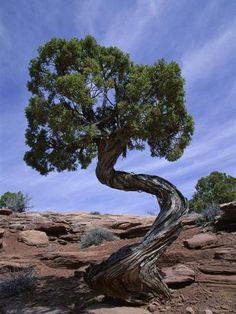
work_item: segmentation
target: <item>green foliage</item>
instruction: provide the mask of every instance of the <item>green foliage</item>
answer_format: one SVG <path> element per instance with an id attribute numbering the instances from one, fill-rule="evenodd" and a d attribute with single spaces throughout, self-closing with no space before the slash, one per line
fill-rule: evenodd
<path id="1" fill-rule="evenodd" d="M 98 245 L 102 243 L 104 241 L 113 241 L 119 239 L 119 238 L 114 236 L 110 230 L 103 228 L 95 228 L 89 230 L 82 236 L 81 241 L 81 248 L 85 248 L 94 245 Z"/>
<path id="2" fill-rule="evenodd" d="M 193 196 L 193 197 L 190 201 L 190 209 L 199 212 L 201 212 L 207 208 L 211 204 L 215 204 L 216 206 L 220 204 L 225 203 L 232 201 L 236 199 L 236 178 L 231 176 L 224 173 L 219 172 L 215 171 L 209 175 L 200 179 L 199 180 L 196 186 L 196 191 Z"/>
<path id="3" fill-rule="evenodd" d="M 25 195 L 20 191 L 15 193 L 7 192 L 2 195 L 0 199 L 0 207 L 6 207 L 12 209 L 13 211 L 20 212 L 24 212 L 28 209 L 31 208 L 30 202 L 31 198 L 27 195 Z"/>
<path id="4" fill-rule="evenodd" d="M 39 48 L 37 57 L 31 60 L 29 68 L 30 78 L 28 89 L 33 94 L 25 111 L 28 122 L 26 133 L 26 142 L 30 149 L 24 156 L 26 163 L 44 175 L 52 171 L 75 170 L 80 166 L 85 169 L 97 155 L 97 144 L 102 137 L 120 138 L 124 146 L 124 154 L 129 150 L 143 150 L 146 144 L 150 146 L 151 157 L 163 157 L 171 161 L 178 159 L 189 142 L 193 132 L 193 120 L 186 110 L 184 95 L 184 80 L 181 75 L 181 70 L 177 63 L 173 62 L 168 63 L 162 59 L 151 65 L 139 65 L 132 62 L 129 56 L 117 48 L 100 46 L 92 36 L 87 36 L 82 40 L 74 39 L 68 40 L 55 38 Z"/>
<path id="5" fill-rule="evenodd" d="M 5 280 L 0 283 L 0 297 L 2 297 L 7 298 L 12 296 L 16 296 L 23 292 L 28 292 L 32 291 L 35 286 L 36 280 L 37 278 L 34 271 L 31 267 L 29 267 L 25 269 L 20 271 L 10 272 L 11 277 Z"/>
<path id="6" fill-rule="evenodd" d="M 3 208 L 1 207 L 6 207 L 6 201 L 11 198 L 14 197 L 15 193 L 7 192 L 5 192 L 0 198 L 0 207 Z"/>

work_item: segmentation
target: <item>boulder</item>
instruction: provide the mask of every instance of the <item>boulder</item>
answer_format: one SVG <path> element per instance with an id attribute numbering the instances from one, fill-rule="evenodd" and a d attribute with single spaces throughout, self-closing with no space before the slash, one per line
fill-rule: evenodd
<path id="1" fill-rule="evenodd" d="M 48 246 L 49 242 L 48 238 L 45 232 L 33 230 L 28 230 L 24 231 L 21 231 L 19 234 L 18 241 L 24 242 L 26 244 L 32 246 L 37 246 L 39 247 Z"/>
<path id="2" fill-rule="evenodd" d="M 227 203 L 220 205 L 220 208 L 222 212 L 216 219 L 215 224 L 217 230 L 222 230 L 230 232 L 236 231 L 236 199 L 235 201 Z"/>
<path id="3" fill-rule="evenodd" d="M 195 281 L 195 272 L 190 268 L 183 264 L 178 264 L 172 267 L 163 267 L 161 270 L 164 276 L 164 281 L 169 287 L 174 288 L 180 288 L 184 286 L 188 285 Z"/>
<path id="4" fill-rule="evenodd" d="M 0 215 L 4 215 L 8 216 L 12 214 L 12 210 L 8 208 L 0 208 Z"/>
<path id="5" fill-rule="evenodd" d="M 183 241 L 184 246 L 190 249 L 200 249 L 216 243 L 218 239 L 217 240 L 217 236 L 212 234 L 206 233 L 202 233 L 200 234 L 194 235 L 193 237 Z"/>
<path id="6" fill-rule="evenodd" d="M 40 223 L 35 222 L 35 230 L 43 231 L 49 236 L 58 236 L 63 234 L 67 234 L 70 228 L 67 224 L 61 223 L 52 222 L 48 221 L 50 222 Z"/>

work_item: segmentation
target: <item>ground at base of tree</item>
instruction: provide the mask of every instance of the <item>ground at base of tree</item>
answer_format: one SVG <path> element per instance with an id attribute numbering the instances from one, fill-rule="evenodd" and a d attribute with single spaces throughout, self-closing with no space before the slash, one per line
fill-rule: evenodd
<path id="1" fill-rule="evenodd" d="M 231 244 L 235 243 L 236 236 L 234 232 L 228 233 L 223 232 L 216 234 L 217 242 L 204 244 L 204 239 L 201 239 L 203 246 L 199 249 L 190 249 L 183 246 L 183 242 L 199 234 L 211 235 L 212 231 L 205 228 L 187 225 L 178 238 L 168 249 L 158 262 L 158 266 L 167 273 L 166 268 L 172 269 L 172 274 L 169 278 L 169 285 L 172 281 L 172 300 L 163 302 L 156 301 L 148 306 L 135 307 L 124 303 L 120 303 L 95 293 L 88 288 L 83 279 L 83 273 L 89 261 L 98 262 L 108 257 L 110 253 L 114 252 L 123 245 L 138 242 L 140 238 L 123 239 L 112 242 L 105 242 L 99 246 L 94 246 L 84 249 L 80 249 L 79 244 L 68 240 L 66 244 L 60 244 L 58 235 L 50 236 L 49 246 L 45 247 L 30 246 L 18 241 L 19 229 L 27 220 L 29 226 L 32 221 L 44 219 L 44 222 L 48 221 L 48 232 L 52 218 L 61 224 L 66 221 L 74 231 L 82 230 L 82 225 L 87 220 L 87 226 L 94 224 L 106 225 L 110 230 L 124 232 L 124 230 L 115 228 L 126 228 L 126 234 L 131 234 L 132 228 L 137 228 L 151 222 L 155 217 L 142 217 L 102 215 L 97 216 L 84 214 L 71 215 L 49 214 L 20 214 L 6 217 L 0 221 L 0 227 L 5 230 L 1 239 L 4 245 L 0 253 L 0 280 L 4 280 L 9 275 L 9 271 L 18 265 L 19 269 L 30 265 L 34 267 L 37 277 L 35 289 L 31 291 L 25 291 L 18 295 L 0 299 L 0 303 L 7 313 L 38 314 L 45 313 L 49 314 L 64 313 L 92 313 L 96 314 L 117 313 L 127 314 L 132 313 L 154 313 L 183 314 L 193 310 L 195 314 L 202 313 L 207 310 L 220 314 L 233 313 L 236 309 L 236 281 L 235 266 L 236 253 Z M 177 279 L 172 276 L 175 269 L 174 275 L 180 275 Z M 134 221 L 142 225 L 133 226 Z M 81 267 L 76 266 L 76 262 L 81 263 Z M 66 235 L 69 240 L 69 231 Z M 13 229 L 7 229 L 9 225 Z"/>

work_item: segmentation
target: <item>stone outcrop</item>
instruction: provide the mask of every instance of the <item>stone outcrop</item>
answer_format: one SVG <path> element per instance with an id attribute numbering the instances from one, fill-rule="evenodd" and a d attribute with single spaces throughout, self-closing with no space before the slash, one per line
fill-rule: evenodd
<path id="1" fill-rule="evenodd" d="M 218 249 L 215 253 L 214 258 L 217 259 L 229 261 L 236 262 L 236 248 L 234 247 L 227 247 L 229 248 Z"/>
<path id="2" fill-rule="evenodd" d="M 231 232 L 236 231 L 236 199 L 235 201 L 228 203 L 227 203 L 220 205 L 220 208 L 222 212 L 222 214 L 218 217 L 217 218 L 215 222 L 216 229 L 219 230 Z"/>
<path id="3" fill-rule="evenodd" d="M 206 233 L 203 233 L 195 235 L 193 237 L 188 239 L 183 242 L 186 247 L 190 249 L 200 249 L 216 243 L 218 239 L 217 240 L 217 236 L 212 234 Z"/>
<path id="4" fill-rule="evenodd" d="M 164 277 L 164 281 L 169 287 L 174 288 L 178 288 L 183 287 L 192 283 L 195 281 L 195 271 L 183 264 L 178 264 L 171 267 L 164 267 L 160 269 L 163 273 Z"/>
<path id="5" fill-rule="evenodd" d="M 115 230 L 114 234 L 118 236 L 122 239 L 130 239 L 139 237 L 143 237 L 149 230 L 151 226 L 151 224 L 147 224 L 149 225 L 140 225 L 133 227 L 132 227 L 128 229 L 124 229 L 124 231 L 119 230 Z"/>
<path id="6" fill-rule="evenodd" d="M 45 223 L 36 222 L 35 225 L 35 230 L 43 231 L 49 236 L 57 236 L 65 234 L 67 234 L 70 229 L 70 228 L 67 224 L 63 223 L 51 222 L 43 222 Z"/>
<path id="7" fill-rule="evenodd" d="M 26 244 L 32 246 L 37 246 L 39 247 L 48 246 L 49 242 L 48 238 L 45 232 L 32 230 L 29 230 L 25 231 L 21 231 L 19 234 L 18 241 L 24 242 Z"/>
<path id="8" fill-rule="evenodd" d="M 12 210 L 7 208 L 0 208 L 0 215 L 4 215 L 8 216 L 12 214 Z"/>

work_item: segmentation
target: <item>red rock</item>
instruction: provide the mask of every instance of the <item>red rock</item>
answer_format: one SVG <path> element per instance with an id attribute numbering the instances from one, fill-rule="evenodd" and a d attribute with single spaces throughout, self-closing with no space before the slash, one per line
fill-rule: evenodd
<path id="1" fill-rule="evenodd" d="M 222 248 L 224 249 L 220 249 L 215 252 L 215 254 L 214 258 L 217 259 L 221 259 L 229 261 L 236 261 L 236 249 L 234 248 Z"/>
<path id="2" fill-rule="evenodd" d="M 19 234 L 18 241 L 24 242 L 26 244 L 32 246 L 36 246 L 40 247 L 44 246 L 48 246 L 49 242 L 48 238 L 45 232 L 33 230 L 28 230 L 26 231 L 21 231 Z"/>
<path id="3" fill-rule="evenodd" d="M 48 221 L 50 222 L 42 223 L 37 223 L 36 222 L 34 230 L 44 231 L 47 235 L 52 236 L 56 236 L 64 234 L 67 234 L 70 228 L 67 224 L 62 223 L 58 223 L 52 222 Z"/>
<path id="4" fill-rule="evenodd" d="M 236 275 L 216 275 L 200 274 L 200 275 L 196 277 L 196 282 L 207 283 L 216 283 L 221 285 L 223 284 L 236 285 Z"/>
<path id="5" fill-rule="evenodd" d="M 89 252 L 49 252 L 38 255 L 38 256 L 42 262 L 43 262 L 48 266 L 54 268 L 59 268 L 76 269 L 82 266 L 87 265 L 92 262 L 96 262 L 97 260 L 98 254 L 94 254 L 94 252 L 89 254 Z"/>
<path id="6" fill-rule="evenodd" d="M 80 241 L 81 237 L 81 235 L 75 234 L 65 234 L 67 235 L 63 235 L 59 236 L 59 238 L 69 242 L 78 243 Z"/>
<path id="7" fill-rule="evenodd" d="M 215 222 L 216 229 L 219 230 L 224 230 L 230 232 L 236 231 L 236 199 L 235 201 L 219 205 L 222 212 L 217 218 Z"/>
<path id="8" fill-rule="evenodd" d="M 119 232 L 118 234 L 121 239 L 130 239 L 138 237 L 142 237 L 150 230 L 151 226 L 152 225 L 142 225 L 134 227 L 133 227 L 129 229 L 124 231 L 125 232 Z M 114 234 L 116 234 L 115 232 Z"/>
<path id="9" fill-rule="evenodd" d="M 7 208 L 0 208 L 0 215 L 4 215 L 8 216 L 12 214 L 12 210 Z"/>
<path id="10" fill-rule="evenodd" d="M 198 268 L 202 273 L 214 275 L 235 275 L 236 273 L 236 267 L 228 265 L 220 264 L 216 265 L 204 265 L 198 266 Z"/>
<path id="11" fill-rule="evenodd" d="M 191 225 L 195 225 L 197 221 L 201 218 L 202 218 L 202 215 L 197 213 L 191 213 L 183 217 L 182 222 L 182 223 L 185 227 L 186 224 L 187 226 Z"/>
<path id="12" fill-rule="evenodd" d="M 143 224 L 140 222 L 119 222 L 114 224 L 110 227 L 113 229 L 126 230 L 131 228 L 134 227 L 141 225 Z"/>
<path id="13" fill-rule="evenodd" d="M 218 240 L 216 235 L 214 235 L 207 233 L 203 233 L 195 235 L 192 238 L 188 239 L 183 242 L 185 247 L 186 247 L 190 249 L 200 249 L 204 247 L 206 247 L 212 244 L 215 244 L 217 241 Z"/>
<path id="14" fill-rule="evenodd" d="M 160 270 L 164 273 L 164 282 L 169 286 L 172 288 L 176 288 L 191 284 L 195 279 L 195 272 L 190 268 L 183 264 L 179 264 L 172 267 L 165 267 Z"/>

